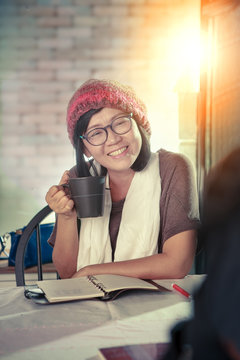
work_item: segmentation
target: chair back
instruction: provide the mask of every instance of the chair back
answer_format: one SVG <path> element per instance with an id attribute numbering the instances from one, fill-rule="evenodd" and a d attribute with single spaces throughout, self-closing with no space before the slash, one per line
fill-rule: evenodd
<path id="1" fill-rule="evenodd" d="M 29 241 L 34 231 L 36 231 L 36 238 L 37 264 L 37 268 L 38 280 L 42 280 L 43 278 L 42 262 L 41 245 L 41 238 L 40 225 L 43 220 L 52 212 L 52 209 L 47 205 L 36 214 L 31 220 L 25 228 L 19 240 L 16 253 L 15 266 L 15 270 L 16 286 L 25 286 L 25 274 L 24 257 L 26 248 Z"/>

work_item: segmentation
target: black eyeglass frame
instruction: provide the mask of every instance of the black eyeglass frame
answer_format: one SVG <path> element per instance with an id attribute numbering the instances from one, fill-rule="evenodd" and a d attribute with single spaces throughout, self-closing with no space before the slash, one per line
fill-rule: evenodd
<path id="1" fill-rule="evenodd" d="M 107 141 L 108 137 L 108 133 L 107 128 L 109 128 L 113 131 L 112 132 L 118 135 L 123 135 L 127 133 L 131 130 L 132 127 L 133 113 L 131 113 L 127 115 L 121 115 L 112 120 L 111 124 L 108 125 L 104 127 L 101 127 L 95 128 L 91 130 L 85 135 L 80 135 L 79 138 L 83 140 L 83 139 L 87 141 L 90 145 L 95 146 L 100 146 L 104 144 Z M 104 130 L 104 131 L 106 134 L 106 139 L 100 144 L 93 144 L 89 141 L 88 136 L 88 134 L 96 130 Z M 130 122 L 130 126 L 128 130 L 122 133 L 120 133 L 116 132 L 113 128 L 113 125 L 115 121 L 120 119 L 122 118 L 128 118 Z"/>

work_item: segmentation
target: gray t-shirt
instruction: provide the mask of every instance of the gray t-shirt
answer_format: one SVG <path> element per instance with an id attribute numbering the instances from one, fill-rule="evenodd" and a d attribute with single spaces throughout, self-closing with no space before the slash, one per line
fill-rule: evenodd
<path id="1" fill-rule="evenodd" d="M 159 155 L 161 187 L 160 208 L 160 221 L 159 244 L 159 252 L 161 252 L 163 244 L 168 238 L 181 232 L 198 228 L 199 224 L 199 215 L 198 198 L 195 177 L 192 166 L 188 159 L 182 155 L 161 149 L 158 151 Z M 121 220 L 122 211 L 125 199 L 112 203 L 112 207 L 109 224 L 109 231 L 113 253 L 112 257 L 114 260 L 114 252 L 116 247 L 117 237 Z M 49 240 L 49 244 L 54 246 L 55 241 L 56 231 L 54 231 Z M 76 166 L 70 170 L 70 177 L 76 177 Z"/>

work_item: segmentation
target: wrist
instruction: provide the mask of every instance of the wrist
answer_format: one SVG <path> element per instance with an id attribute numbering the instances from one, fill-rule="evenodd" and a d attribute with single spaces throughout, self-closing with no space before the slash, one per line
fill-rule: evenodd
<path id="1" fill-rule="evenodd" d="M 58 218 L 58 220 L 63 221 L 76 221 L 77 217 L 75 210 L 73 213 L 73 211 L 70 213 L 65 213 L 57 214 Z"/>

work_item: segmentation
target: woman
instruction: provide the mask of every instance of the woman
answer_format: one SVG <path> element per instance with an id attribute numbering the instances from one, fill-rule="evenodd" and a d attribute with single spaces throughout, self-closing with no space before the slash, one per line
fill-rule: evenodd
<path id="1" fill-rule="evenodd" d="M 145 106 L 131 88 L 115 81 L 103 80 L 89 80 L 78 89 L 70 100 L 67 112 L 67 124 L 69 137 L 76 150 L 77 167 L 63 173 L 59 185 L 66 183 L 70 177 L 87 176 L 97 174 L 106 174 L 107 186 L 105 192 L 106 203 L 103 217 L 95 218 L 81 219 L 80 235 L 77 226 L 77 219 L 73 201 L 65 193 L 62 186 L 51 186 L 45 199 L 58 216 L 55 230 L 49 242 L 54 246 L 53 261 L 61 278 L 65 278 L 108 273 L 141 278 L 177 278 L 185 276 L 190 270 L 194 257 L 196 242 L 196 229 L 198 225 L 198 211 L 197 194 L 191 166 L 184 157 L 162 150 L 156 153 L 151 153 L 149 143 L 150 129 Z"/>

